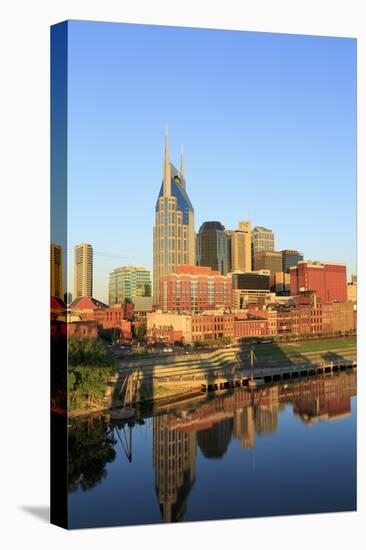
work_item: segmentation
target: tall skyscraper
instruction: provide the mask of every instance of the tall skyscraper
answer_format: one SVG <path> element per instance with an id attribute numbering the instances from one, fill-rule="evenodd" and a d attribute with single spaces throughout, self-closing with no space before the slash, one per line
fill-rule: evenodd
<path id="1" fill-rule="evenodd" d="M 238 229 L 231 233 L 231 271 L 249 272 L 252 270 L 251 251 L 251 227 L 249 221 L 243 221 L 238 223 Z"/>
<path id="2" fill-rule="evenodd" d="M 175 272 L 177 265 L 195 265 L 196 256 L 195 251 L 194 211 L 186 190 L 186 185 L 184 173 L 183 155 L 181 159 L 181 166 L 179 172 L 169 160 L 168 133 L 166 131 L 165 154 L 163 172 L 163 180 L 156 204 L 155 213 L 155 223 L 153 231 L 153 302 L 157 305 L 160 299 L 159 290 L 160 276 Z"/>
<path id="3" fill-rule="evenodd" d="M 291 250 L 285 249 L 287 250 L 282 250 L 283 272 L 286 273 L 290 273 L 290 268 L 294 266 L 296 267 L 298 264 L 298 262 L 303 260 L 303 256 L 299 251 L 295 250 Z"/>
<path id="4" fill-rule="evenodd" d="M 83 242 L 82 244 L 74 246 L 74 282 L 73 299 L 81 297 L 92 297 L 93 293 L 93 249 L 91 245 Z"/>
<path id="5" fill-rule="evenodd" d="M 275 251 L 275 241 L 274 234 L 272 230 L 261 226 L 257 226 L 253 228 L 251 237 L 252 243 L 252 259 L 254 262 L 254 256 L 256 252 L 269 251 Z"/>
<path id="6" fill-rule="evenodd" d="M 227 244 L 227 272 L 229 273 L 233 271 L 232 268 L 232 238 L 234 231 L 232 230 L 226 230 L 225 233 Z"/>
<path id="7" fill-rule="evenodd" d="M 260 252 L 255 252 L 253 262 L 255 272 L 256 271 L 265 270 L 269 270 L 271 275 L 274 275 L 279 272 L 282 272 L 283 266 L 282 253 L 274 251 L 258 251 Z"/>
<path id="8" fill-rule="evenodd" d="M 123 266 L 115 269 L 109 276 L 109 305 L 122 304 L 126 298 L 133 300 L 136 297 L 147 297 L 151 296 L 151 286 L 150 271 L 143 267 L 137 267 L 131 266 L 127 267 Z"/>
<path id="9" fill-rule="evenodd" d="M 225 234 L 225 228 L 219 221 L 207 221 L 202 224 L 197 235 L 196 244 L 196 261 L 198 266 L 202 266 L 211 267 L 212 270 L 219 271 L 221 275 L 227 275 L 228 269 L 227 238 Z"/>
<path id="10" fill-rule="evenodd" d="M 51 266 L 50 271 L 51 279 L 50 283 L 51 289 L 51 296 L 57 297 L 63 299 L 62 262 L 62 246 L 57 244 L 51 244 L 50 251 L 50 258 Z"/>

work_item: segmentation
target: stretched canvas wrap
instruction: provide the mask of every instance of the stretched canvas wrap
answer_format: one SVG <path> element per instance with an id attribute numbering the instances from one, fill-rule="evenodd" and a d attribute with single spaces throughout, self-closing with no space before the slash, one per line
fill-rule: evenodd
<path id="1" fill-rule="evenodd" d="M 51 27 L 51 218 L 51 415 L 52 435 L 51 521 L 67 529 L 241 518 L 356 510 L 356 308 L 357 304 L 356 239 L 356 39 L 80 21 L 66 21 Z"/>

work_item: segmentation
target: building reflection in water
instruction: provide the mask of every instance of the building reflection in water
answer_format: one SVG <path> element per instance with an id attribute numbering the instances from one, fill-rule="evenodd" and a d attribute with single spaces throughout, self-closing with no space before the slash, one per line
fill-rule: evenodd
<path id="1" fill-rule="evenodd" d="M 212 427 L 197 432 L 197 442 L 203 454 L 206 458 L 221 458 L 226 453 L 232 436 L 233 426 L 233 418 L 225 418 L 221 422 L 215 423 Z"/>
<path id="2" fill-rule="evenodd" d="M 244 449 L 253 449 L 255 442 L 255 436 L 264 436 L 278 431 L 278 413 L 288 403 L 292 403 L 294 414 L 299 416 L 305 423 L 312 423 L 326 419 L 336 419 L 351 414 L 351 397 L 356 395 L 356 372 L 344 375 L 303 380 L 286 384 L 274 385 L 252 392 L 244 388 L 239 388 L 226 394 L 217 394 L 214 398 L 200 403 L 190 410 L 177 411 L 153 418 L 153 461 L 155 473 L 155 485 L 163 521 L 168 522 L 184 521 L 186 510 L 187 500 L 196 477 L 196 454 L 197 444 L 204 457 L 208 459 L 221 459 L 227 451 L 232 438 L 238 439 Z"/>
<path id="3" fill-rule="evenodd" d="M 153 461 L 155 472 L 155 485 L 162 516 L 164 522 L 173 522 L 184 521 L 185 517 L 187 497 L 195 480 L 196 452 L 196 432 L 186 432 L 178 430 L 177 426 L 170 426 L 169 415 L 153 418 Z"/>

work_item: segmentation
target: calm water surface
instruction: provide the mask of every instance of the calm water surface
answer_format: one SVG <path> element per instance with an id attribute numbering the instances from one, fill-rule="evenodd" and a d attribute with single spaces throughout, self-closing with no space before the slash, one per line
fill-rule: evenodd
<path id="1" fill-rule="evenodd" d="M 92 527 L 294 514 L 356 510 L 356 373 L 275 385 L 253 392 L 241 388 L 203 398 L 184 406 L 178 406 L 145 415 L 132 426 L 111 423 L 108 415 L 73 421 L 69 430 L 69 519 L 71 528 Z"/>

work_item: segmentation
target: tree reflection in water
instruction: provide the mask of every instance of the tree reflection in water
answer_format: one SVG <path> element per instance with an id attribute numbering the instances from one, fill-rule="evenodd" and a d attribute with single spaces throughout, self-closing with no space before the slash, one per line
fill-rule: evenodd
<path id="1" fill-rule="evenodd" d="M 117 442 L 107 424 L 102 417 L 96 418 L 91 417 L 85 420 L 81 420 L 73 423 L 72 429 L 69 429 L 68 438 L 68 491 L 72 492 L 78 489 L 85 491 L 94 487 L 102 481 L 107 475 L 106 465 L 114 460 L 116 456 L 116 452 L 114 448 Z"/>

